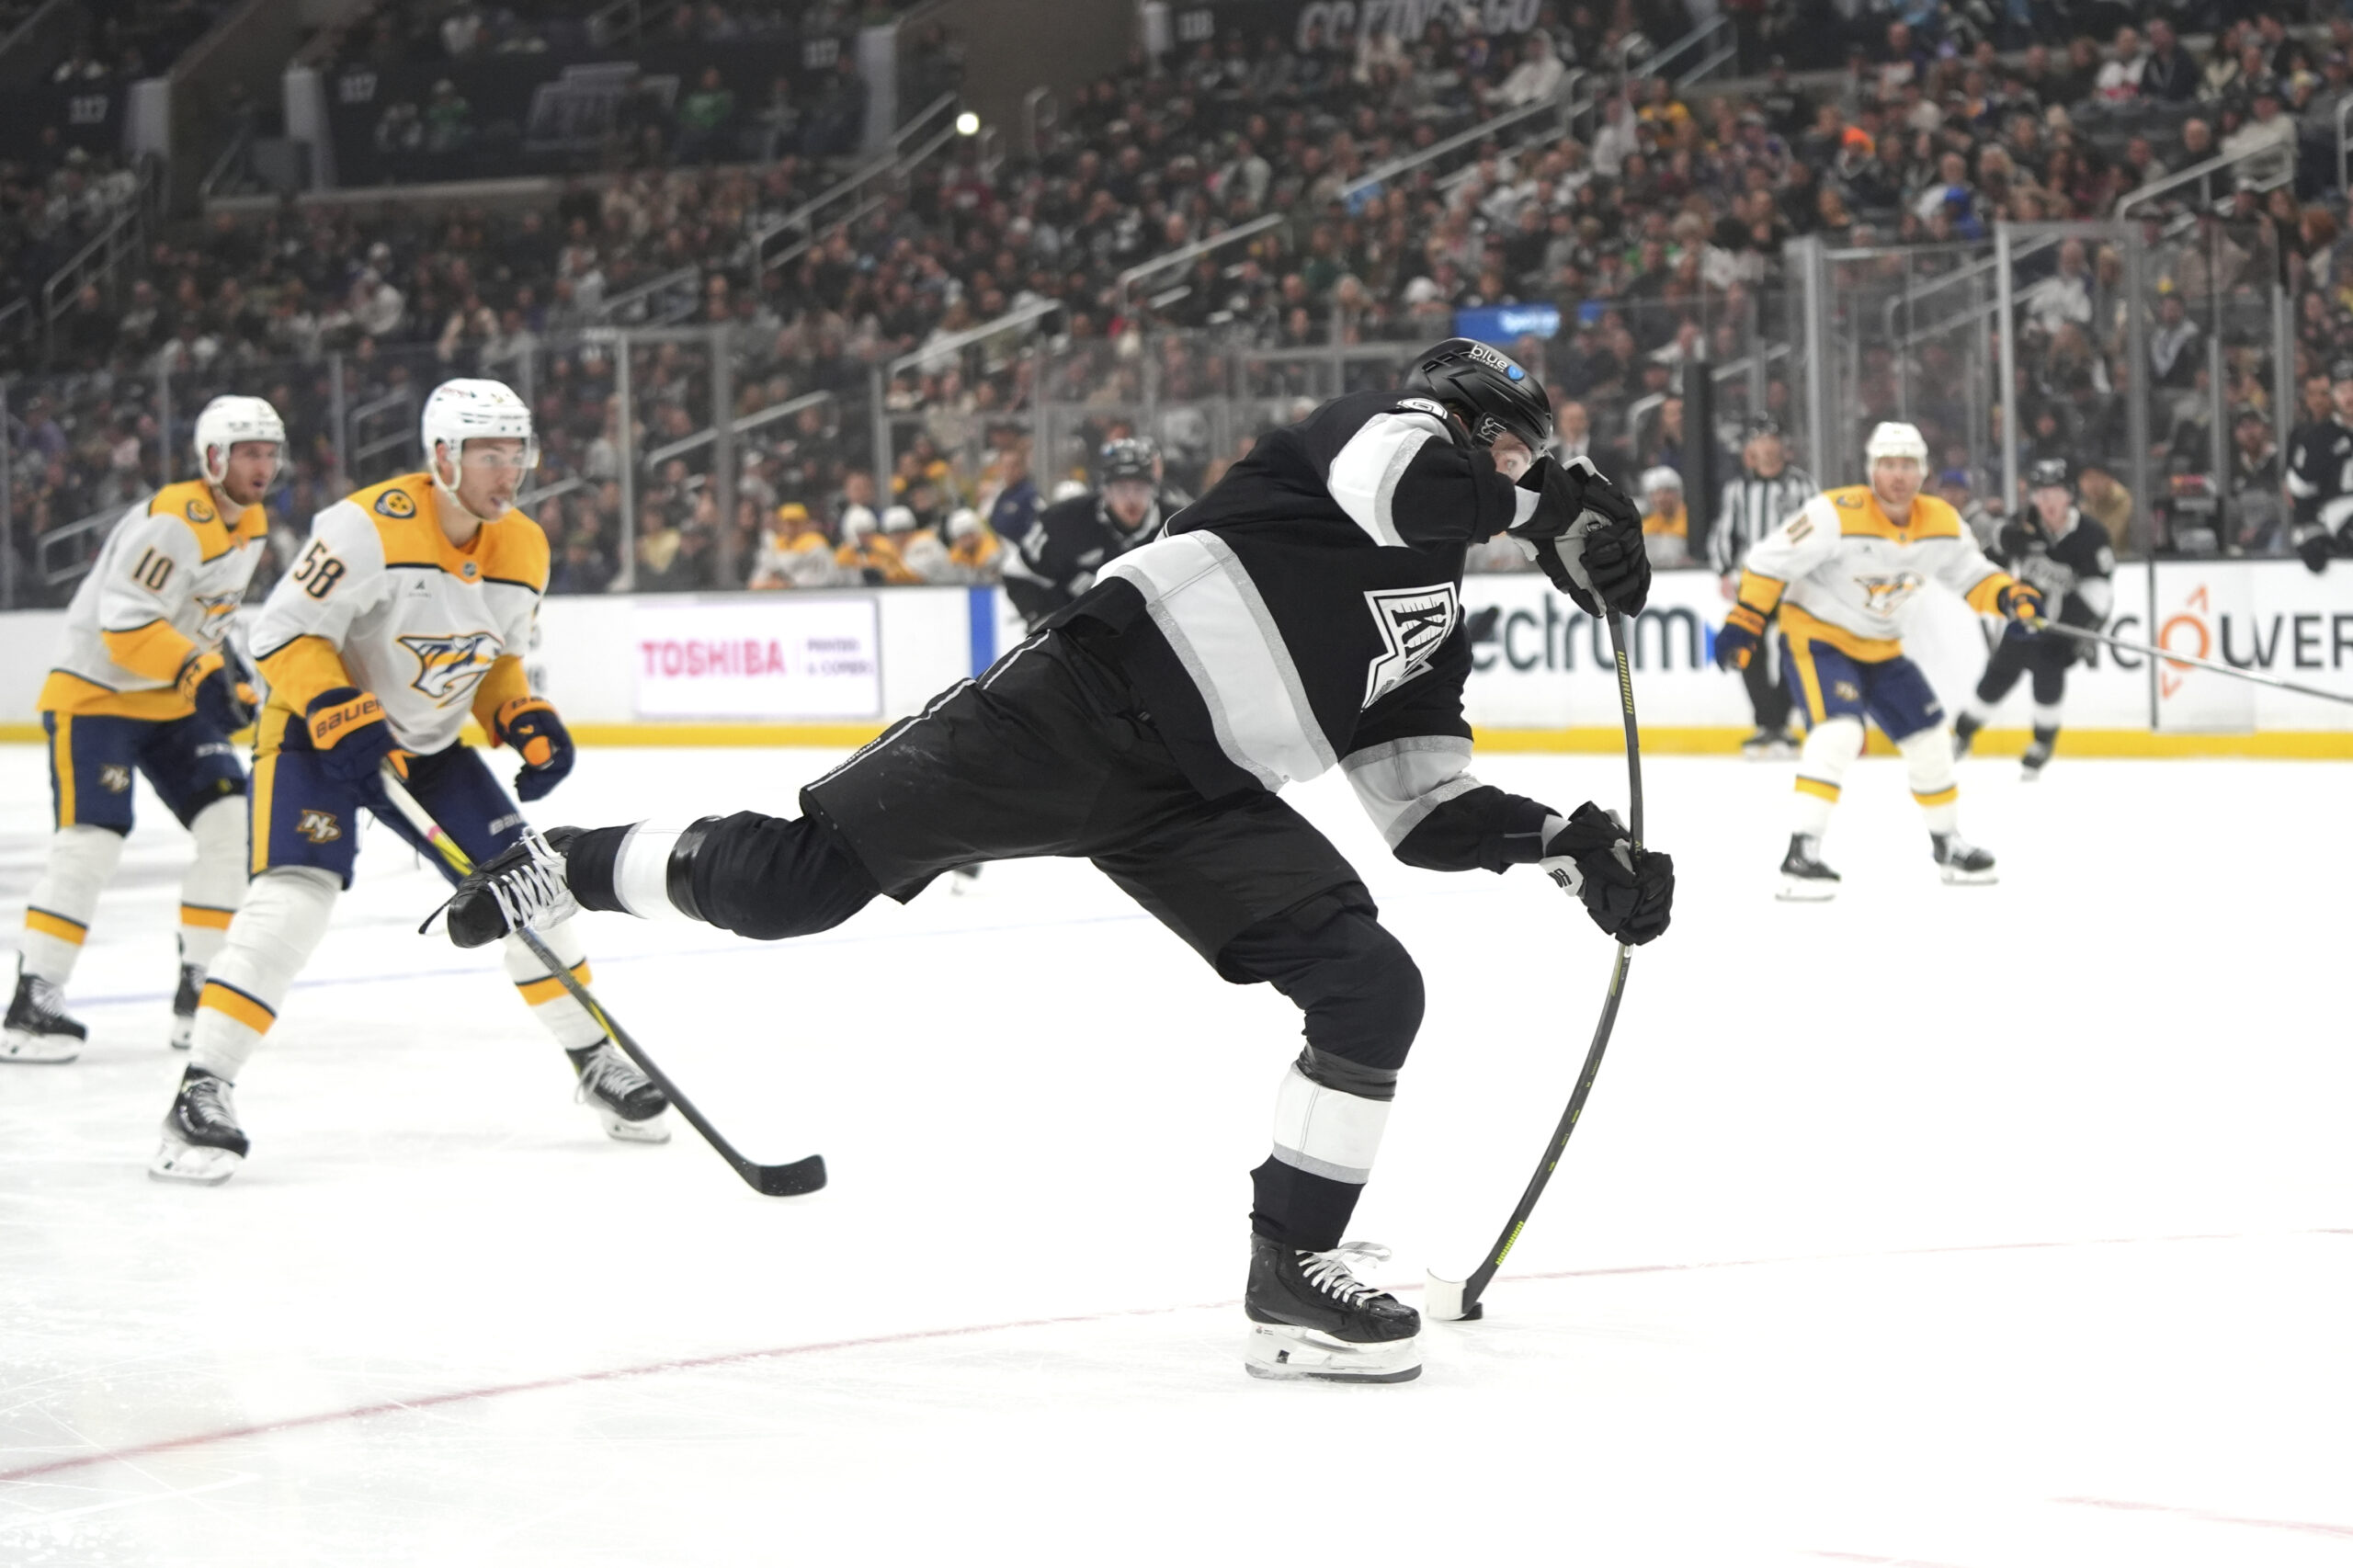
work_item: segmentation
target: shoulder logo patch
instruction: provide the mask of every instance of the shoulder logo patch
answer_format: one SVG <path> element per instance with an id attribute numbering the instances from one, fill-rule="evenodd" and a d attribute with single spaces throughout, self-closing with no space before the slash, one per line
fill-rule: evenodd
<path id="1" fill-rule="evenodd" d="M 1835 506 L 1848 509 L 1861 509 L 1865 504 L 1862 495 L 1852 494 L 1839 494 L 1833 497 Z"/>
<path id="2" fill-rule="evenodd" d="M 191 498 L 185 513 L 190 522 L 201 524 L 217 520 L 217 514 L 202 498 Z"/>
<path id="3" fill-rule="evenodd" d="M 381 494 L 374 506 L 374 510 L 381 516 L 404 519 L 415 516 L 416 509 L 411 497 L 404 491 L 392 489 Z"/>
<path id="4" fill-rule="evenodd" d="M 445 708 L 465 698 L 480 682 L 504 650 L 502 642 L 494 632 L 481 631 L 447 635 L 401 635 L 398 642 L 418 658 L 421 668 L 410 686 Z"/>
<path id="5" fill-rule="evenodd" d="M 1452 583 L 1424 587 L 1368 591 L 1364 596 L 1383 646 L 1369 665 L 1362 706 L 1368 708 L 1392 690 L 1427 671 L 1437 652 L 1455 628 L 1460 616 L 1459 592 Z"/>

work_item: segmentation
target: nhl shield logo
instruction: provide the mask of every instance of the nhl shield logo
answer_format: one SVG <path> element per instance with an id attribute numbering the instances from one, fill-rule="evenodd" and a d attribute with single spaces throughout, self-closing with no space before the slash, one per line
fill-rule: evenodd
<path id="1" fill-rule="evenodd" d="M 1363 705 L 1367 707 L 1423 672 L 1458 623 L 1460 608 L 1457 587 L 1450 583 L 1424 587 L 1369 591 L 1364 595 L 1384 648 L 1370 663 Z"/>
<path id="2" fill-rule="evenodd" d="M 342 838 L 342 832 L 336 813 L 321 810 L 305 808 L 301 812 L 294 832 L 314 845 L 324 845 Z"/>
<path id="3" fill-rule="evenodd" d="M 102 788 L 110 792 L 122 793 L 130 790 L 131 782 L 131 767 L 127 765 L 119 764 L 104 764 L 98 769 L 98 780 Z"/>
<path id="4" fill-rule="evenodd" d="M 420 660 L 420 672 L 411 684 L 413 687 L 445 708 L 467 696 L 486 674 L 504 650 L 498 636 L 485 631 L 446 635 L 406 634 L 397 640 Z"/>

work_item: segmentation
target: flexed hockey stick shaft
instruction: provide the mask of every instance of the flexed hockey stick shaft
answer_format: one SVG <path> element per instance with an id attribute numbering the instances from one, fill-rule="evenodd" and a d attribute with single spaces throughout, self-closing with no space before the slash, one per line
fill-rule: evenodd
<path id="1" fill-rule="evenodd" d="M 1481 1265 L 1460 1286 L 1430 1275 L 1427 1300 L 1433 1316 L 1473 1321 L 1483 1314 L 1479 1300 L 1515 1244 L 1561 1160 L 1592 1090 L 1618 1015 L 1631 957 L 1630 946 L 1619 944 L 1600 1017 L 1572 1096 L 1543 1155 L 1506 1223 Z M 1621 616 L 1612 610 L 1607 621 L 1620 695 L 1630 785 L 1629 829 L 1634 849 L 1643 846 L 1644 817 L 1636 713 Z"/>
<path id="2" fill-rule="evenodd" d="M 2253 683 L 2334 702 L 2353 704 L 2353 694 L 2327 691 L 2228 665 L 2124 641 L 2109 634 L 2045 619 L 2038 619 L 2030 623 L 2035 631 L 2055 632 L 2082 641 L 2098 642 L 2117 650 L 2183 665 L 2188 665 Z"/>
<path id="3" fill-rule="evenodd" d="M 570 994 L 724 1161 L 749 1185 L 765 1196 L 797 1196 L 819 1190 L 828 1178 L 822 1154 L 782 1165 L 760 1165 L 739 1153 L 706 1119 L 533 929 L 519 926 L 516 933 L 550 974 Z M 460 877 L 472 873 L 473 862 L 406 789 L 400 776 L 387 764 L 380 775 L 386 798 L 415 832 L 431 846 Z"/>

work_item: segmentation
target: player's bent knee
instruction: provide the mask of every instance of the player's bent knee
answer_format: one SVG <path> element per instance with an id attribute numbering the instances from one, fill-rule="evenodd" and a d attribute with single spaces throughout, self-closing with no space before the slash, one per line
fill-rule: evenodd
<path id="1" fill-rule="evenodd" d="M 874 898 L 880 891 L 845 840 L 822 818 L 780 819 L 745 811 L 713 823 L 690 845 L 683 835 L 674 857 L 673 876 L 686 881 L 700 919 L 752 939 L 773 940 L 817 933 L 842 924 Z"/>
<path id="2" fill-rule="evenodd" d="M 1815 724 L 1809 733 L 1802 751 L 1802 759 L 1806 764 L 1836 767 L 1842 769 L 1859 758 L 1864 747 L 1865 733 L 1862 722 L 1851 716 L 1839 714 Z"/>
<path id="3" fill-rule="evenodd" d="M 1319 896 L 1245 930 L 1221 953 L 1220 972 L 1239 983 L 1268 982 L 1302 1009 L 1308 1049 L 1302 1069 L 1314 1078 L 1306 1062 L 1324 1062 L 1330 1072 L 1345 1075 L 1353 1069 L 1378 1072 L 1392 1083 L 1418 1032 L 1426 1003 L 1421 971 L 1401 942 L 1378 921 L 1360 888 Z M 1351 1084 L 1334 1083 L 1329 1085 L 1364 1094 Z"/>

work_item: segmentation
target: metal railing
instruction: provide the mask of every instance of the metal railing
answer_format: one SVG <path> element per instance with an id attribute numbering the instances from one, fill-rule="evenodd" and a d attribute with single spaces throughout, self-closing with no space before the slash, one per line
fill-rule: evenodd
<path id="1" fill-rule="evenodd" d="M 606 325 L 670 325 L 683 322 L 694 315 L 702 295 L 703 269 L 699 265 L 691 265 L 670 271 L 602 300 L 595 314 L 597 324 Z"/>
<path id="2" fill-rule="evenodd" d="M 53 589 L 85 574 L 100 551 L 103 537 L 121 516 L 126 507 L 115 505 L 40 535 L 36 544 L 36 567 L 45 586 Z M 62 564 L 52 564 L 52 558 L 60 547 L 71 547 L 70 557 Z"/>
<path id="3" fill-rule="evenodd" d="M 832 391 L 821 390 L 790 399 L 731 421 L 728 427 L 733 435 L 743 436 L 811 407 L 839 400 Z M 684 456 L 719 440 L 720 429 L 716 425 L 646 451 L 641 460 L 647 470 L 654 470 L 674 458 Z"/>
<path id="4" fill-rule="evenodd" d="M 644 18 L 642 0 L 613 0 L 590 13 L 586 25 L 588 38 L 595 47 L 608 49 L 634 41 L 643 31 Z"/>
<path id="5" fill-rule="evenodd" d="M 2348 189 L 2348 119 L 2353 117 L 2353 93 L 2340 98 L 2336 112 L 2336 132 L 2337 190 L 2342 197 Z"/>
<path id="6" fill-rule="evenodd" d="M 1730 17 L 1721 16 L 1711 22 L 1700 25 L 1634 67 L 1631 74 L 1646 77 L 1664 74 L 1668 64 L 1687 53 L 1700 52 L 1699 62 L 1672 79 L 1677 87 L 1688 86 L 1703 79 L 1721 65 L 1738 57 L 1737 31 Z"/>
<path id="7" fill-rule="evenodd" d="M 236 172 L 242 160 L 250 151 L 256 136 L 255 123 L 248 119 L 238 126 L 222 153 L 200 181 L 199 188 L 199 205 L 211 201 L 223 186 Z"/>
<path id="8" fill-rule="evenodd" d="M 1564 120 L 1577 112 L 1572 106 L 1577 89 L 1586 79 L 1585 72 L 1570 71 L 1556 92 L 1546 98 L 1481 121 L 1417 151 L 1380 165 L 1341 188 L 1344 200 L 1468 146 L 1483 142 L 1503 131 L 1547 113 L 1561 114 Z"/>
<path id="9" fill-rule="evenodd" d="M 819 216 L 826 208 L 847 197 L 857 206 L 867 186 L 884 177 L 902 177 L 953 138 L 952 111 L 961 99 L 954 92 L 941 94 L 893 131 L 883 152 L 830 187 L 784 214 L 749 224 L 748 244 L 750 257 L 758 271 L 771 270 L 781 262 L 766 255 L 767 245 L 779 236 L 796 230 L 811 240 L 825 221 Z M 950 116 L 947 132 L 930 134 L 912 154 L 906 147 L 926 127 L 944 115 Z M 808 248 L 804 243 L 794 255 Z"/>
<path id="10" fill-rule="evenodd" d="M 2221 154 L 2141 186 L 2119 198 L 2113 213 L 2117 219 L 2125 219 L 2131 209 L 2154 200 L 2179 187 L 2251 162 L 2285 163 L 2285 171 L 2258 179 L 2256 187 L 2266 191 L 2292 182 L 2298 148 L 2290 142 L 2234 154 Z M 2339 152 L 2340 171 L 2344 163 L 2344 153 Z M 2340 126 L 2344 123 L 2340 106 Z"/>
<path id="11" fill-rule="evenodd" d="M 143 251 L 151 200 L 155 187 L 155 171 L 153 163 L 141 165 L 135 197 L 95 236 L 44 281 L 40 293 L 40 320 L 46 337 L 45 349 L 53 347 L 55 326 L 85 285 L 105 281 L 119 265 Z"/>

